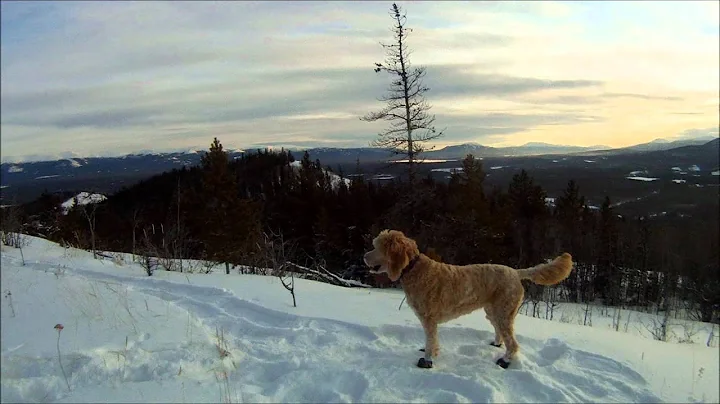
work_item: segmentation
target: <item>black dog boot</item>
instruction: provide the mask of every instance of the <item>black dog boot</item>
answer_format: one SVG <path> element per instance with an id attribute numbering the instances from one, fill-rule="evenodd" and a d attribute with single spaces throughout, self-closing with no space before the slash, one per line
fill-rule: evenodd
<path id="1" fill-rule="evenodd" d="M 493 341 L 494 342 L 490 342 L 489 345 L 500 348 L 501 346 L 502 348 L 502 343 L 497 344 Z"/>
<path id="2" fill-rule="evenodd" d="M 428 369 L 433 367 L 433 363 L 432 360 L 427 360 L 423 357 L 419 359 L 417 363 L 417 367 L 425 369 Z"/>
<path id="3" fill-rule="evenodd" d="M 503 369 L 507 369 L 510 364 L 511 363 L 507 361 L 502 357 L 496 361 L 496 364 L 503 368 Z"/>

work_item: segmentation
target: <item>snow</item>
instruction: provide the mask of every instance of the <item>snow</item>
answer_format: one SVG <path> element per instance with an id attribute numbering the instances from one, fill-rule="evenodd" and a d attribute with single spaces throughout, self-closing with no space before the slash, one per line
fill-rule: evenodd
<path id="1" fill-rule="evenodd" d="M 629 177 L 638 177 L 643 175 L 647 175 L 649 173 L 645 170 L 636 170 L 638 171 L 633 171 L 628 174 Z"/>
<path id="2" fill-rule="evenodd" d="M 659 178 L 644 177 L 636 176 L 628 176 L 627 179 L 641 181 L 648 182 L 655 181 Z"/>
<path id="3" fill-rule="evenodd" d="M 491 170 L 495 170 L 500 169 L 507 167 L 508 166 L 494 166 L 490 167 Z"/>
<path id="4" fill-rule="evenodd" d="M 693 165 L 689 167 L 688 166 L 688 171 L 692 171 L 697 172 L 701 171 L 701 170 L 698 165 Z"/>
<path id="5" fill-rule="evenodd" d="M 322 169 L 323 173 L 329 174 L 332 189 L 334 189 L 340 185 L 341 181 L 345 183 L 347 187 L 350 186 L 352 182 L 349 178 L 343 178 L 336 174 L 325 169 Z M 301 169 L 302 163 L 299 159 L 290 163 L 290 166 L 296 169 Z"/>
<path id="6" fill-rule="evenodd" d="M 0 185 L 0 189 L 8 188 L 10 186 L 8 185 Z"/>
<path id="7" fill-rule="evenodd" d="M 586 160 L 588 159 L 584 160 L 584 162 L 589 163 L 594 163 L 597 161 L 593 160 Z"/>
<path id="8" fill-rule="evenodd" d="M 73 209 L 75 202 L 75 197 L 80 205 L 84 205 L 101 202 L 107 199 L 105 195 L 95 193 L 91 194 L 87 192 L 81 192 L 74 197 L 67 200 L 61 204 L 63 214 L 67 214 L 72 207 Z"/>
<path id="9" fill-rule="evenodd" d="M 552 197 L 546 197 L 544 200 L 546 205 L 551 206 L 555 206 L 556 202 L 556 198 Z"/>
<path id="10" fill-rule="evenodd" d="M 685 183 L 686 183 L 686 180 L 680 179 L 674 179 L 671 181 L 678 184 Z"/>
<path id="11" fill-rule="evenodd" d="M 711 174 L 711 175 L 716 176 L 720 175 L 720 170 L 714 170 L 716 171 L 712 171 Z"/>
<path id="12" fill-rule="evenodd" d="M 677 172 L 683 171 L 682 170 L 682 168 L 678 167 L 672 167 L 671 170 Z"/>
<path id="13" fill-rule="evenodd" d="M 69 160 L 71 166 L 75 168 L 81 167 L 82 165 L 78 160 L 74 159 L 68 159 L 68 162 Z"/>
<path id="14" fill-rule="evenodd" d="M 418 159 L 420 160 L 415 160 L 416 163 L 438 163 L 453 162 L 458 160 L 434 159 Z M 390 162 L 395 163 L 407 163 L 410 161 L 407 159 L 403 159 L 401 160 L 393 160 Z M 482 158 L 479 159 L 482 160 Z"/>
<path id="15" fill-rule="evenodd" d="M 40 176 L 35 178 L 35 180 L 44 179 L 55 178 L 61 176 L 59 175 L 47 175 L 43 176 Z"/>
<path id="16" fill-rule="evenodd" d="M 89 252 L 64 248 L 37 237 L 23 250 L 27 265 L 22 267 L 19 250 L 2 246 L 1 271 L 3 290 L 0 397 L 3 402 L 221 402 L 589 402 L 718 402 L 718 349 L 700 344 L 682 344 L 654 341 L 635 334 L 612 331 L 605 325 L 612 320 L 595 313 L 592 328 L 576 324 L 579 305 L 564 305 L 557 309 L 558 322 L 518 315 L 516 329 L 522 350 L 520 356 L 506 371 L 493 363 L 504 352 L 488 345 L 493 331 L 481 310 L 441 326 L 440 337 L 443 350 L 432 371 L 414 367 L 424 340 L 422 329 L 407 304 L 398 312 L 402 291 L 345 288 L 296 278 L 297 308 L 292 307 L 290 295 L 275 277 L 218 273 L 196 274 L 157 271 L 151 278 L 125 254 L 114 260 L 94 260 Z M 61 369 L 58 360 L 56 323 L 64 326 L 60 333 Z M 63 376 L 63 368 L 70 384 L 69 392 Z"/>
<path id="17" fill-rule="evenodd" d="M 445 172 L 449 173 L 460 172 L 464 171 L 462 167 L 457 167 L 455 168 L 439 168 L 431 169 L 432 172 Z"/>
<path id="18" fill-rule="evenodd" d="M 14 166 L 10 166 L 7 170 L 8 173 L 16 173 L 23 172 L 24 170 L 24 168 L 19 166 L 13 165 Z"/>

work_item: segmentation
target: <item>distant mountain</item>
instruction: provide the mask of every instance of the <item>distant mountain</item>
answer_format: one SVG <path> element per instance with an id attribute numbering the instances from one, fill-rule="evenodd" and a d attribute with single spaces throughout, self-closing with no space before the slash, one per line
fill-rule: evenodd
<path id="1" fill-rule="evenodd" d="M 350 164 L 359 160 L 362 163 L 388 161 L 392 156 L 387 150 L 375 148 L 366 147 L 364 148 L 312 148 L 307 150 L 312 161 L 319 159 L 322 165 L 334 168 L 339 164 Z M 292 151 L 292 153 L 296 160 L 301 159 L 305 150 Z"/>
<path id="2" fill-rule="evenodd" d="M 443 159 L 447 160 L 454 159 L 461 159 L 470 154 L 472 154 L 476 157 L 487 157 L 502 156 L 503 153 L 497 148 L 482 145 L 475 143 L 466 143 L 464 144 L 447 146 L 438 150 L 434 150 L 424 153 L 423 157 L 427 159 L 436 160 Z"/>
<path id="3" fill-rule="evenodd" d="M 659 158 L 668 159 L 692 157 L 700 159 L 711 167 L 717 167 L 720 160 L 720 138 L 714 138 L 713 140 L 699 144 L 693 144 L 662 150 L 655 150 L 645 153 L 651 156 L 656 156 Z"/>
<path id="4" fill-rule="evenodd" d="M 491 147 L 473 143 L 448 146 L 442 149 L 425 153 L 425 157 L 429 159 L 462 159 L 468 154 L 472 154 L 476 157 L 508 157 L 530 156 L 552 154 L 566 154 L 607 148 L 607 146 L 593 146 L 589 147 L 560 145 L 538 142 L 531 142 L 520 146 L 498 147 Z"/>
<path id="5" fill-rule="evenodd" d="M 703 137 L 670 141 L 666 139 L 656 139 L 650 142 L 640 144 L 636 145 L 612 150 L 613 153 L 633 152 L 638 151 L 642 152 L 649 151 L 655 151 L 668 150 L 681 147 L 688 146 L 702 145 L 717 138 L 709 136 Z"/>
<path id="6" fill-rule="evenodd" d="M 4 163 L 0 165 L 0 183 L 3 191 L 9 191 L 9 187 L 32 183 L 40 186 L 61 181 L 67 184 L 80 180 L 93 180 L 100 181 L 106 178 L 112 178 L 120 186 L 141 178 L 178 168 L 199 164 L 203 151 L 188 150 L 183 152 L 135 154 L 118 157 L 65 158 L 60 160 L 19 163 Z M 501 147 L 490 147 L 475 143 L 452 145 L 425 153 L 421 156 L 427 160 L 462 160 L 468 153 L 480 158 L 505 158 L 550 155 L 590 155 L 619 156 L 630 154 L 670 151 L 666 156 L 697 155 L 706 159 L 718 153 L 718 138 L 713 138 L 709 143 L 707 138 L 674 141 L 658 140 L 625 148 L 608 150 L 603 146 L 582 147 L 559 145 L 537 142 L 527 143 L 521 146 Z M 322 165 L 335 169 L 340 165 L 347 167 L 353 165 L 359 160 L 361 164 L 370 164 L 383 163 L 399 158 L 382 149 L 367 147 L 363 148 L 312 148 L 307 150 L 312 160 L 319 159 Z M 240 150 L 228 150 L 231 159 L 242 155 L 246 151 Z M 302 158 L 304 150 L 291 150 L 297 161 Z"/>
<path id="7" fill-rule="evenodd" d="M 192 166 L 200 163 L 202 152 L 190 150 L 185 152 L 134 154 L 117 157 L 103 157 L 73 158 L 50 161 L 38 161 L 18 163 L 6 163 L 0 164 L 0 185 L 5 188 L 29 182 L 70 181 L 79 179 L 126 178 L 132 178 L 145 177 L 185 166 Z M 229 155 L 233 158 L 241 155 L 244 151 L 229 151 Z"/>
<path id="8" fill-rule="evenodd" d="M 532 142 L 519 146 L 512 146 L 498 149 L 504 151 L 504 155 L 521 156 L 539 155 L 548 154 L 565 154 L 607 149 L 610 147 L 602 145 L 585 147 L 579 146 L 558 145 L 540 142 Z"/>
<path id="9" fill-rule="evenodd" d="M 450 145 L 440 149 L 426 152 L 421 155 L 423 159 L 431 161 L 436 160 L 461 160 L 470 153 L 479 158 L 490 157 L 523 156 L 528 156 L 548 154 L 563 154 L 608 148 L 605 146 L 584 147 L 557 145 L 545 143 L 528 143 L 522 146 L 500 147 L 492 147 L 474 143 L 466 143 L 455 145 Z M 332 167 L 337 164 L 346 164 L 359 159 L 362 163 L 381 162 L 403 158 L 397 156 L 393 156 L 386 150 L 375 148 L 313 148 L 308 150 L 311 159 L 320 159 L 321 163 Z M 300 158 L 301 154 L 295 157 Z"/>

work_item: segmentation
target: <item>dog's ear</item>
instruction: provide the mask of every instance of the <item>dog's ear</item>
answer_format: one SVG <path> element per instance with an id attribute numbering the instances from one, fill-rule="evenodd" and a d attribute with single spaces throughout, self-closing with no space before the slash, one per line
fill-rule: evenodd
<path id="1" fill-rule="evenodd" d="M 393 283 L 400 278 L 402 271 L 409 263 L 412 258 L 411 256 L 418 250 L 414 241 L 408 238 L 400 231 L 391 230 L 385 234 L 385 255 L 388 261 L 388 276 Z"/>

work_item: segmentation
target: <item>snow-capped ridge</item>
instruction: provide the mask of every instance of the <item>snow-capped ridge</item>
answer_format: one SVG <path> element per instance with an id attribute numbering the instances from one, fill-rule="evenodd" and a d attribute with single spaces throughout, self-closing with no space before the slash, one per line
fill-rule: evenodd
<path id="1" fill-rule="evenodd" d="M 74 197 L 67 200 L 61 204 L 62 213 L 65 215 L 75 206 L 75 201 L 77 200 L 78 205 L 85 205 L 99 203 L 107 199 L 108 198 L 104 195 L 96 193 L 89 193 L 84 191 L 79 193 Z"/>

